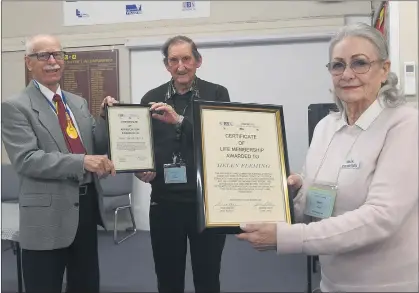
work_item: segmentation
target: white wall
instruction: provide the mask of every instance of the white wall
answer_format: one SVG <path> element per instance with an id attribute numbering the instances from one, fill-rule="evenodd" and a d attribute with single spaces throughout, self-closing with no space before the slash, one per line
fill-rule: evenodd
<path id="1" fill-rule="evenodd" d="M 419 33 L 418 24 L 418 1 L 390 1 L 389 10 L 390 40 L 390 52 L 392 64 L 392 70 L 397 73 L 400 79 L 400 84 L 403 89 L 404 80 L 403 69 L 404 62 L 408 62 L 412 61 L 416 63 L 416 84 L 419 85 L 418 71 L 419 67 L 418 62 L 418 37 Z M 409 103 L 416 108 L 418 104 L 418 94 L 416 91 L 416 94 L 411 96 L 407 96 Z"/>
<path id="2" fill-rule="evenodd" d="M 176 34 L 185 34 L 192 37 L 249 35 L 276 33 L 322 31 L 332 29 L 343 25 L 347 16 L 356 16 L 365 17 L 371 14 L 370 1 L 348 1 L 333 3 L 314 1 L 211 1 L 211 16 L 207 18 L 195 19 L 168 20 L 119 24 L 66 27 L 62 25 L 62 1 L 2 1 L 2 48 L 3 58 L 10 61 L 1 66 L 7 71 L 12 67 L 23 68 L 13 78 L 9 77 L 4 80 L 8 86 L 4 88 L 2 94 L 7 96 L 22 88 L 24 84 L 23 43 L 26 37 L 38 33 L 51 33 L 56 34 L 62 39 L 63 45 L 69 49 L 87 47 L 94 50 L 99 46 L 112 46 L 123 51 L 126 40 L 132 38 L 140 38 L 145 40 L 155 37 L 167 38 Z M 121 94 L 129 101 L 129 92 L 124 91 L 125 86 L 121 86 Z M 126 73 L 130 69 L 121 65 L 124 72 L 121 80 L 129 79 Z M 15 21 L 18 15 L 20 21 Z"/>
<path id="3" fill-rule="evenodd" d="M 404 62 L 408 62 L 413 61 L 416 63 L 416 85 L 419 85 L 418 72 L 419 67 L 418 60 L 418 37 L 419 33 L 418 24 L 418 1 L 399 1 L 400 17 L 400 35 L 399 39 L 400 43 L 400 65 L 403 66 Z M 417 107 L 418 101 L 418 94 L 416 91 L 416 95 L 407 97 L 411 104 Z M 404 77 L 402 74 L 401 78 L 401 82 L 403 85 Z"/>

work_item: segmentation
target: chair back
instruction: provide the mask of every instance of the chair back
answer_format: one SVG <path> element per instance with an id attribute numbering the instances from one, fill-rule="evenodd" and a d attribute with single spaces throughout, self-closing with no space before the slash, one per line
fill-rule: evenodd
<path id="1" fill-rule="evenodd" d="M 103 196 L 108 197 L 127 195 L 131 193 L 133 188 L 133 173 L 119 173 L 114 176 L 110 175 L 105 178 L 100 179 L 100 183 L 103 190 Z"/>
<path id="2" fill-rule="evenodd" d="M 18 175 L 14 168 L 11 164 L 2 164 L 1 167 L 1 178 L 2 182 L 1 187 L 1 200 L 2 202 L 7 201 L 17 201 L 19 197 L 19 192 L 20 184 Z"/>

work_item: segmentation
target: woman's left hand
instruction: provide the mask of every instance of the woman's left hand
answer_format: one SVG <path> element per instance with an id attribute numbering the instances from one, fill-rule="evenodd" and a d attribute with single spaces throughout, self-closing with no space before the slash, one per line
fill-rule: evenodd
<path id="1" fill-rule="evenodd" d="M 250 224 L 241 225 L 241 229 L 245 232 L 237 235 L 236 237 L 241 240 L 245 240 L 249 242 L 256 249 L 260 251 L 271 250 L 275 250 L 277 241 L 276 234 L 277 236 L 277 225 L 273 223 L 256 223 Z"/>

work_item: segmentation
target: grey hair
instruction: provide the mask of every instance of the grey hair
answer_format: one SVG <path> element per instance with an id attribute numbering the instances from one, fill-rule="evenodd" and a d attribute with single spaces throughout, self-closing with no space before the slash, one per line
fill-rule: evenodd
<path id="1" fill-rule="evenodd" d="M 27 38 L 25 41 L 25 54 L 28 55 L 34 53 L 34 46 L 37 40 L 44 38 L 53 38 L 60 42 L 60 41 L 56 36 L 47 34 L 39 34 Z"/>
<path id="2" fill-rule="evenodd" d="M 190 38 L 185 36 L 179 35 L 178 35 L 167 40 L 162 47 L 161 51 L 164 57 L 163 61 L 166 66 L 168 63 L 168 52 L 171 45 L 179 43 L 187 43 L 191 45 L 192 53 L 196 61 L 197 60 L 201 60 L 202 57 L 198 50 L 196 45 L 194 41 Z"/>
<path id="3" fill-rule="evenodd" d="M 389 51 L 387 42 L 381 33 L 373 27 L 364 23 L 356 23 L 345 26 L 340 30 L 337 33 L 332 39 L 329 48 L 329 60 L 331 60 L 334 47 L 338 43 L 347 37 L 360 37 L 366 39 L 372 43 L 376 49 L 379 59 L 384 60 L 389 60 Z M 391 107 L 395 107 L 406 102 L 405 97 L 402 91 L 397 88 L 398 78 L 394 72 L 389 72 L 387 79 L 382 85 L 377 96 L 382 96 L 385 105 Z M 343 102 L 333 93 L 334 100 L 340 112 L 344 110 Z"/>

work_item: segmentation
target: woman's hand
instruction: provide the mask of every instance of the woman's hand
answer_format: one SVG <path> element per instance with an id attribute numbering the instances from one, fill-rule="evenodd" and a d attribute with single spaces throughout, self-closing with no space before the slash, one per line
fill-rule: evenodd
<path id="1" fill-rule="evenodd" d="M 301 175 L 299 174 L 293 173 L 288 177 L 287 182 L 289 186 L 290 186 L 293 191 L 300 189 L 303 184 L 303 179 Z"/>
<path id="2" fill-rule="evenodd" d="M 241 229 L 245 232 L 237 235 L 236 237 L 241 240 L 245 240 L 249 242 L 255 249 L 260 251 L 271 250 L 275 250 L 277 241 L 276 234 L 277 236 L 277 225 L 273 223 L 256 223 L 250 224 L 241 225 Z"/>

